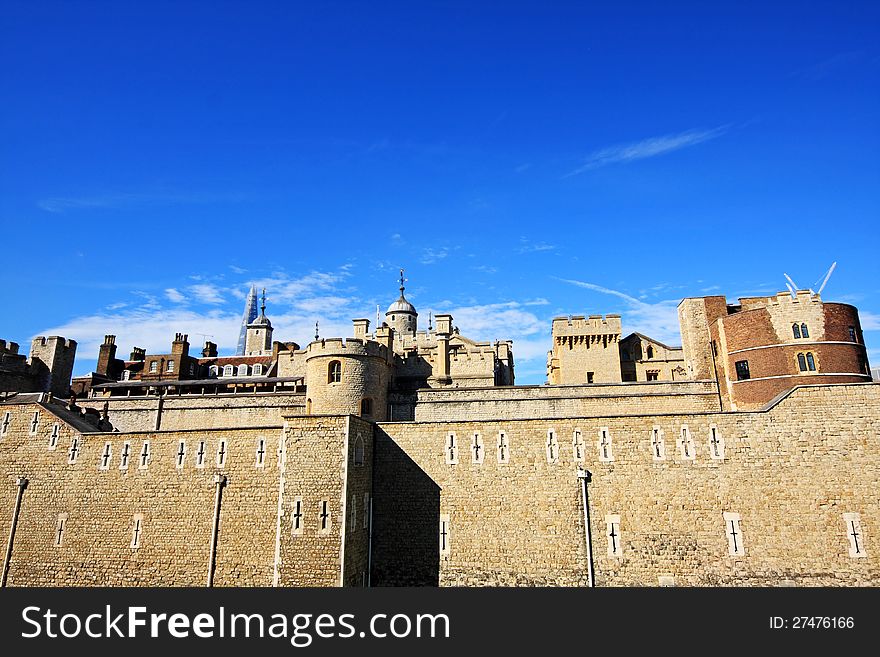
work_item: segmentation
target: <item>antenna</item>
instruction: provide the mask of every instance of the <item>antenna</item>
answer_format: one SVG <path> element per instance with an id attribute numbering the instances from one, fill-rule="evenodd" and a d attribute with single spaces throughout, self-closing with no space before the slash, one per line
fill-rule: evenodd
<path id="1" fill-rule="evenodd" d="M 207 340 L 205 339 L 209 337 L 213 337 L 215 336 L 211 334 L 197 333 L 195 334 L 202 336 L 203 340 L 202 341 L 204 344 Z"/>
<path id="2" fill-rule="evenodd" d="M 820 295 L 827 283 L 836 267 L 837 263 L 835 260 L 832 264 L 825 276 L 823 281 L 821 285 L 816 293 L 815 292 L 816 296 Z"/>

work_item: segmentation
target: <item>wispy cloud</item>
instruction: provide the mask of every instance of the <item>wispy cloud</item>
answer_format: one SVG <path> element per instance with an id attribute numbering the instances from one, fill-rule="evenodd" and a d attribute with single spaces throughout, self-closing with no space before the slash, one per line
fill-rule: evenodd
<path id="1" fill-rule="evenodd" d="M 535 252 L 551 251 L 557 249 L 556 245 L 549 244 L 543 241 L 537 242 L 533 242 L 524 236 L 520 238 L 519 254 Z"/>
<path id="2" fill-rule="evenodd" d="M 866 53 L 863 51 L 845 51 L 833 55 L 817 63 L 795 70 L 791 76 L 816 81 L 820 80 L 851 67 L 855 65 L 864 59 Z"/>
<path id="3" fill-rule="evenodd" d="M 186 297 L 175 288 L 169 288 L 165 290 L 166 297 L 171 301 L 175 303 L 180 303 L 185 301 Z"/>
<path id="4" fill-rule="evenodd" d="M 222 304 L 225 300 L 219 288 L 212 284 L 198 284 L 187 287 L 187 291 L 191 293 L 198 301 L 208 304 Z"/>
<path id="5" fill-rule="evenodd" d="M 654 157 L 699 144 L 716 138 L 724 134 L 730 126 L 721 126 L 711 129 L 694 129 L 679 133 L 653 137 L 636 142 L 615 145 L 597 150 L 589 154 L 582 165 L 564 175 L 563 178 L 578 175 L 590 170 L 617 163 L 624 163 Z"/>
<path id="6" fill-rule="evenodd" d="M 880 330 L 880 314 L 875 313 L 868 311 L 859 311 L 859 317 L 861 325 L 863 331 L 871 331 Z"/>
<path id="7" fill-rule="evenodd" d="M 620 291 L 587 282 L 569 279 L 556 279 L 563 282 L 603 294 L 614 296 L 620 299 L 626 304 L 627 308 L 622 318 L 626 333 L 633 332 L 639 332 L 671 345 L 681 344 L 680 332 L 677 309 L 679 299 L 664 300 L 653 303 L 646 302 Z"/>
<path id="8" fill-rule="evenodd" d="M 423 264 L 433 264 L 445 258 L 449 255 L 449 250 L 446 246 L 438 249 L 430 248 L 431 247 L 424 249 L 420 261 Z"/>

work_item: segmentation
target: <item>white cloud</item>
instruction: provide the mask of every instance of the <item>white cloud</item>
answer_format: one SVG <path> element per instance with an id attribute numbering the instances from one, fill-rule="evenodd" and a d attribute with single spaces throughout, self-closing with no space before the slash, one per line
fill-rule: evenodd
<path id="1" fill-rule="evenodd" d="M 433 264 L 447 257 L 449 253 L 448 247 L 443 247 L 438 249 L 430 248 L 431 247 L 424 249 L 420 262 L 423 264 Z"/>
<path id="2" fill-rule="evenodd" d="M 225 301 L 219 288 L 212 284 L 204 284 L 190 285 L 187 289 L 200 302 L 208 304 L 221 304 Z"/>
<path id="3" fill-rule="evenodd" d="M 556 246 L 542 241 L 540 242 L 531 242 L 525 237 L 520 237 L 520 244 L 519 253 L 523 254 L 524 253 L 549 251 L 554 250 L 557 248 Z"/>
<path id="4" fill-rule="evenodd" d="M 863 331 L 871 331 L 880 330 L 880 314 L 875 313 L 868 311 L 859 311 L 859 317 L 861 326 Z"/>
<path id="5" fill-rule="evenodd" d="M 175 303 L 180 303 L 185 301 L 186 297 L 174 288 L 169 288 L 165 290 L 166 297 L 171 301 Z"/>
<path id="6" fill-rule="evenodd" d="M 587 156 L 584 163 L 579 167 L 562 177 L 569 177 L 583 173 L 589 170 L 616 163 L 623 163 L 658 156 L 705 142 L 723 135 L 727 130 L 729 126 L 722 126 L 712 129 L 693 129 L 681 133 L 649 138 L 636 142 L 615 145 L 594 151 Z"/>

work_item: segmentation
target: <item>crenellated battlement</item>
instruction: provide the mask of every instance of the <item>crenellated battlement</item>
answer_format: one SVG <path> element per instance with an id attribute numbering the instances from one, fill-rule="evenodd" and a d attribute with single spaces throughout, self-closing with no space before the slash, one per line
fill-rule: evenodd
<path id="1" fill-rule="evenodd" d="M 558 317 L 554 318 L 552 324 L 552 336 L 570 336 L 620 334 L 621 330 L 621 316 L 617 314 L 609 314 L 605 316 L 601 315 Z"/>
<path id="2" fill-rule="evenodd" d="M 324 338 L 310 343 L 306 347 L 306 360 L 316 357 L 338 356 L 343 357 L 374 357 L 387 359 L 389 355 L 389 349 L 384 345 L 372 340 L 357 338 Z"/>

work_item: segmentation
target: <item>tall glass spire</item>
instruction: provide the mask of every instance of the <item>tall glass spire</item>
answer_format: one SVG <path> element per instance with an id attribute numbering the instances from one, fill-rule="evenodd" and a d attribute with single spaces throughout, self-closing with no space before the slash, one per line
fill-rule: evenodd
<path id="1" fill-rule="evenodd" d="M 257 292 L 256 287 L 252 285 L 246 301 L 236 353 L 236 355 L 244 355 L 246 342 L 247 328 L 248 324 L 252 323 L 258 316 L 257 305 Z"/>

